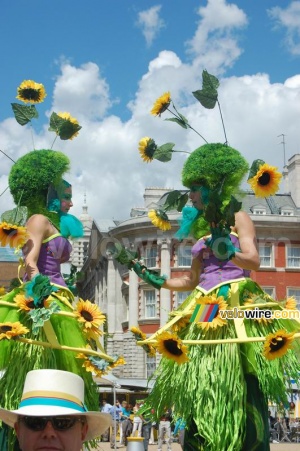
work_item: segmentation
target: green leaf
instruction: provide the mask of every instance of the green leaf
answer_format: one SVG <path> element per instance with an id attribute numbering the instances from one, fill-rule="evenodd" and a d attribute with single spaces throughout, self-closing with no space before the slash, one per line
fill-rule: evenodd
<path id="1" fill-rule="evenodd" d="M 155 153 L 154 151 L 153 158 L 158 160 L 162 162 L 167 162 L 171 160 L 172 158 L 173 149 L 175 145 L 174 143 L 166 143 L 156 148 Z"/>
<path id="2" fill-rule="evenodd" d="M 62 140 L 67 140 L 69 139 L 82 128 L 79 124 L 75 124 L 67 119 L 60 117 L 57 113 L 53 112 L 51 115 L 50 120 L 50 125 L 48 130 L 50 131 L 54 131 Z"/>
<path id="3" fill-rule="evenodd" d="M 79 126 L 81 125 L 75 124 L 69 121 L 65 121 L 61 126 L 59 130 L 58 134 L 61 140 L 66 140 L 70 139 L 83 127 Z"/>
<path id="4" fill-rule="evenodd" d="M 242 204 L 243 203 L 239 201 L 233 196 L 231 196 L 229 204 L 228 203 L 224 209 L 224 218 L 228 226 L 234 226 L 235 222 L 235 213 L 236 213 L 241 210 Z"/>
<path id="5" fill-rule="evenodd" d="M 138 258 L 138 256 L 136 252 L 132 252 L 127 249 L 122 245 L 119 243 L 115 243 L 113 249 L 112 247 L 111 253 L 112 257 L 121 264 L 124 265 L 131 265 L 133 260 L 137 258 Z"/>
<path id="6" fill-rule="evenodd" d="M 175 190 L 170 192 L 166 195 L 166 198 L 164 204 L 162 205 L 162 209 L 166 211 L 172 210 L 176 210 L 180 212 L 181 212 L 183 208 L 186 204 L 188 200 L 188 195 L 187 193 L 183 193 L 179 190 Z"/>
<path id="7" fill-rule="evenodd" d="M 34 105 L 23 105 L 16 103 L 11 103 L 12 107 L 15 117 L 15 118 L 19 124 L 23 126 L 30 122 L 32 118 L 37 118 L 39 117 L 38 112 L 35 107 Z"/>
<path id="8" fill-rule="evenodd" d="M 9 210 L 5 212 L 1 215 L 1 222 L 6 222 L 10 224 L 14 224 L 20 226 L 24 226 L 27 220 L 28 212 L 28 210 L 26 206 L 20 206 L 22 207 L 17 207 L 12 210 Z"/>
<path id="9" fill-rule="evenodd" d="M 219 81 L 214 75 L 209 74 L 205 69 L 202 74 L 203 81 L 202 84 L 202 90 L 200 90 L 193 92 L 194 97 L 200 102 L 202 106 L 208 109 L 213 109 L 218 99 L 218 94 L 217 89 L 219 86 Z"/>
<path id="10" fill-rule="evenodd" d="M 257 173 L 261 165 L 265 164 L 265 161 L 264 161 L 260 159 L 256 159 L 258 160 L 254 160 L 252 164 L 250 169 L 249 174 L 248 180 L 254 177 Z"/>
<path id="11" fill-rule="evenodd" d="M 176 123 L 182 127 L 186 129 L 188 128 L 188 121 L 184 118 L 185 119 L 174 118 L 168 118 L 164 120 L 174 122 Z M 184 116 L 180 115 L 181 116 L 183 117 Z"/>

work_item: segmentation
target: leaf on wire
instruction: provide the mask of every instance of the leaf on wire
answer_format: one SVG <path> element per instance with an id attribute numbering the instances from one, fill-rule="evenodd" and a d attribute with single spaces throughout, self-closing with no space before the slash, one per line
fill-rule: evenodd
<path id="1" fill-rule="evenodd" d="M 164 120 L 169 121 L 176 122 L 177 124 L 186 129 L 188 128 L 188 120 L 180 113 L 176 110 L 177 114 L 178 114 L 179 118 L 167 118 Z"/>
<path id="2" fill-rule="evenodd" d="M 54 131 L 62 140 L 67 140 L 69 139 L 82 128 L 80 125 L 72 122 L 67 119 L 60 117 L 57 113 L 53 112 L 51 115 L 50 120 L 50 125 L 48 130 L 50 131 Z"/>
<path id="3" fill-rule="evenodd" d="M 11 104 L 15 118 L 18 123 L 23 126 L 30 122 L 32 118 L 37 118 L 39 117 L 38 112 L 35 107 L 34 105 L 23 105 L 16 103 L 11 103 Z"/>
<path id="4" fill-rule="evenodd" d="M 15 224 L 19 226 L 24 226 L 26 223 L 28 214 L 28 210 L 26 206 L 19 206 L 21 207 L 17 207 L 12 210 L 5 211 L 1 216 L 1 222 L 5 222 L 11 224 Z"/>
<path id="5" fill-rule="evenodd" d="M 133 262 L 131 261 L 138 258 L 138 256 L 137 252 L 133 252 L 129 250 L 119 243 L 115 243 L 113 248 L 110 251 L 111 256 L 122 265 L 129 265 Z"/>
<path id="6" fill-rule="evenodd" d="M 176 210 L 179 212 L 181 212 L 183 208 L 186 204 L 188 200 L 188 195 L 185 191 L 185 194 L 178 190 L 174 190 L 166 194 L 165 202 L 164 203 L 161 207 L 164 211 Z"/>
<path id="7" fill-rule="evenodd" d="M 261 165 L 265 164 L 265 161 L 260 159 L 256 159 L 258 160 L 254 160 L 252 164 L 250 169 L 249 174 L 248 180 L 254 177 L 257 173 Z"/>
<path id="8" fill-rule="evenodd" d="M 167 162 L 171 160 L 172 159 L 173 147 L 176 145 L 173 143 L 166 143 L 162 145 L 158 147 L 157 147 L 153 155 L 153 158 L 158 160 L 162 162 Z"/>
<path id="9" fill-rule="evenodd" d="M 202 80 L 202 90 L 198 90 L 193 92 L 194 97 L 200 102 L 202 106 L 208 109 L 213 109 L 218 99 L 218 94 L 217 89 L 219 86 L 219 80 L 214 76 L 210 74 L 205 70 L 202 73 L 203 82 Z"/>

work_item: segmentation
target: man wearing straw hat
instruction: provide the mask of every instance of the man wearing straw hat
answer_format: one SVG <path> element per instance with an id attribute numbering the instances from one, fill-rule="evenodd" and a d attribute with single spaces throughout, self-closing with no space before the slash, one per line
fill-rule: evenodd
<path id="1" fill-rule="evenodd" d="M 42 370 L 31 370 L 26 377 L 21 401 L 17 410 L 0 409 L 0 419 L 9 426 L 14 427 L 22 451 L 34 451 L 44 449 L 62 451 L 80 451 L 84 442 L 92 440 L 101 435 L 111 425 L 111 415 L 87 410 L 84 403 L 84 383 L 81 377 L 73 373 L 57 370 Z"/>

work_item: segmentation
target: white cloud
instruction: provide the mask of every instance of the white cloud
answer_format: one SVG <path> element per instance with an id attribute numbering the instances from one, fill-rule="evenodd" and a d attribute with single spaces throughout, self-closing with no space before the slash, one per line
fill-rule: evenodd
<path id="1" fill-rule="evenodd" d="M 286 49 L 293 55 L 300 55 L 300 1 L 292 1 L 286 8 L 282 8 L 278 6 L 272 8 L 268 10 L 269 16 L 275 21 L 276 27 L 284 29 L 286 33 L 285 36 L 285 41 Z"/>
<path id="2" fill-rule="evenodd" d="M 125 121 L 110 113 L 110 107 L 114 101 L 111 97 L 108 80 L 103 79 L 100 67 L 90 61 L 78 67 L 62 61 L 61 71 L 57 77 L 51 105 L 48 111 L 57 110 L 68 111 L 80 120 L 82 127 L 78 136 L 72 141 L 56 141 L 55 148 L 63 151 L 71 158 L 71 172 L 66 177 L 73 185 L 74 214 L 80 215 L 85 192 L 90 214 L 96 221 L 105 218 L 125 219 L 129 217 L 131 207 L 143 206 L 144 187 L 157 187 L 180 188 L 181 169 L 187 154 L 175 154 L 171 162 L 164 164 L 157 161 L 147 164 L 141 161 L 138 150 L 139 140 L 144 136 L 150 136 L 160 145 L 166 142 L 174 142 L 177 150 L 191 151 L 204 143 L 198 135 L 164 119 L 171 116 L 167 111 L 161 118 L 153 117 L 149 113 L 156 98 L 166 91 L 170 91 L 177 108 L 209 142 L 225 142 L 218 108 L 206 111 L 194 97 L 191 92 L 202 88 L 201 72 L 206 66 L 206 61 L 216 59 L 219 73 L 223 73 L 227 66 L 228 49 L 217 45 L 215 34 L 212 38 L 210 31 L 215 31 L 223 23 L 227 37 L 231 34 L 232 48 L 239 48 L 237 39 L 231 31 L 245 25 L 247 21 L 243 13 L 235 7 L 229 8 L 224 1 L 209 1 L 206 8 L 202 9 L 203 22 L 199 26 L 205 25 L 206 32 L 201 35 L 201 44 L 206 51 L 202 64 L 198 51 L 189 55 L 194 58 L 188 64 L 173 51 L 162 50 L 148 65 L 148 69 L 140 79 L 136 93 L 129 105 L 130 118 Z M 268 163 L 283 168 L 283 155 L 280 134 L 285 134 L 287 159 L 299 151 L 300 140 L 298 122 L 295 118 L 300 118 L 300 75 L 296 74 L 282 83 L 271 83 L 268 74 L 259 73 L 240 77 L 220 77 L 219 96 L 229 144 L 242 152 L 251 163 L 256 158 L 262 158 Z M 15 159 L 32 149 L 32 144 L 29 127 L 22 127 L 11 118 L 0 123 L 0 140 L 3 150 Z M 44 127 L 39 134 L 33 133 L 36 148 L 48 148 L 53 140 L 53 134 L 47 131 L 48 123 L 44 117 Z M 11 162 L 0 153 L 0 192 L 5 189 Z M 12 207 L 11 196 L 7 192 L 0 197 L 0 212 Z M 199 27 L 190 42 L 199 42 Z M 222 19 L 213 19 L 218 10 Z M 51 101 L 51 96 L 49 92 L 46 101 Z"/>
<path id="3" fill-rule="evenodd" d="M 138 17 L 137 24 L 141 29 L 146 41 L 148 47 L 150 47 L 156 37 L 161 29 L 165 27 L 165 23 L 163 19 L 159 15 L 161 9 L 161 5 L 157 5 L 152 7 L 147 10 L 142 11 L 138 13 Z"/>
<path id="4" fill-rule="evenodd" d="M 236 60 L 241 55 L 242 51 L 235 36 L 237 32 L 245 27 L 248 21 L 245 13 L 234 4 L 229 4 L 224 0 L 208 0 L 207 5 L 198 9 L 198 13 L 200 20 L 195 35 L 191 40 L 187 42 L 188 50 L 192 56 L 194 65 L 204 67 L 209 71 L 216 74 L 224 72 L 226 68 L 231 67 Z"/>

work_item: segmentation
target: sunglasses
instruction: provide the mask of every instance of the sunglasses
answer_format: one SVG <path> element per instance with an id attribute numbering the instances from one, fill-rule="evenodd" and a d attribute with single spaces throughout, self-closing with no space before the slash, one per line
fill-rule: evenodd
<path id="1" fill-rule="evenodd" d="M 51 422 L 53 428 L 58 431 L 65 431 L 71 429 L 75 424 L 77 422 L 85 423 L 84 419 L 76 417 L 68 417 L 64 416 L 60 417 L 43 417 L 27 416 L 23 416 L 18 420 L 23 423 L 27 428 L 33 431 L 40 431 L 44 430 L 48 422 Z"/>

